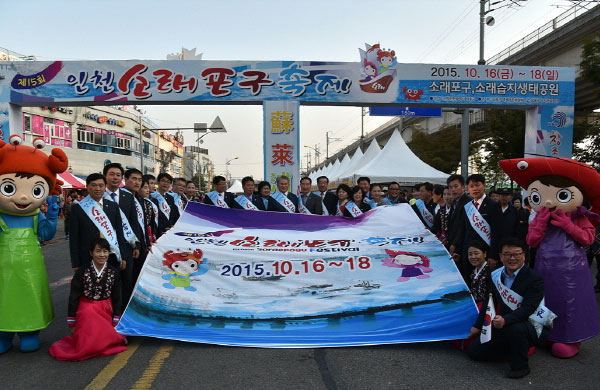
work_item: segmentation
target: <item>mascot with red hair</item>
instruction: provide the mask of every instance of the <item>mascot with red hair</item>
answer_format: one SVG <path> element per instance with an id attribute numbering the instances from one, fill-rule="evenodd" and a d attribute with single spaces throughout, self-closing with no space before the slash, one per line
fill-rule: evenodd
<path id="1" fill-rule="evenodd" d="M 56 174 L 66 171 L 68 164 L 67 155 L 61 149 L 53 149 L 50 156 L 41 151 L 45 144 L 40 137 L 33 141 L 34 147 L 22 145 L 22 138 L 13 134 L 8 144 L 0 140 L 0 355 L 12 347 L 15 333 L 18 333 L 20 340 L 19 349 L 24 352 L 30 352 L 39 349 L 39 331 L 47 327 L 54 319 L 53 309 L 45 267 L 39 240 L 48 240 L 55 236 L 58 213 L 58 206 L 52 198 L 48 198 L 48 211 L 46 215 L 39 210 L 49 194 L 59 194 L 61 181 L 57 180 Z"/>
<path id="2" fill-rule="evenodd" d="M 600 174 L 590 166 L 567 158 L 524 158 L 499 161 L 500 165 L 510 178 L 527 190 L 529 202 L 536 214 L 529 227 L 527 242 L 532 248 L 537 248 L 534 268 L 544 279 L 545 306 L 557 315 L 552 331 L 548 334 L 548 339 L 552 344 L 552 355 L 563 358 L 570 358 L 578 353 L 582 341 L 592 338 L 600 333 L 600 327 L 592 278 L 584 247 L 590 245 L 594 241 L 595 229 L 591 221 L 598 222 L 600 206 Z M 591 206 L 591 211 L 583 205 L 586 200 Z"/>

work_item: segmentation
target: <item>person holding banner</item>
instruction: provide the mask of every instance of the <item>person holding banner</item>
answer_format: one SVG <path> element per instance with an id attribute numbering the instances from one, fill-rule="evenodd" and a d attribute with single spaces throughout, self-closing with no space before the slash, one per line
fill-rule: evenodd
<path id="1" fill-rule="evenodd" d="M 174 198 L 174 202 L 176 206 L 176 210 L 178 215 L 176 216 L 177 220 L 182 215 L 186 205 L 187 205 L 187 199 L 184 194 L 186 186 L 186 178 L 174 178 L 171 192 L 168 193 Z"/>
<path id="2" fill-rule="evenodd" d="M 360 187 L 363 192 L 366 199 L 371 199 L 372 197 L 370 190 L 371 182 L 369 177 L 359 177 L 357 181 L 357 185 Z"/>
<path id="3" fill-rule="evenodd" d="M 412 206 L 413 210 L 417 215 L 427 230 L 431 230 L 434 224 L 434 220 L 436 204 L 433 200 L 433 185 L 427 182 L 419 185 L 419 197 Z"/>
<path id="4" fill-rule="evenodd" d="M 247 176 L 242 179 L 243 194 L 236 197 L 232 207 L 238 209 L 251 210 L 258 211 L 259 209 L 256 204 L 258 196 L 254 194 L 255 183 L 253 177 Z"/>
<path id="5" fill-rule="evenodd" d="M 400 186 L 397 182 L 393 182 L 388 185 L 388 195 L 387 197 L 383 199 L 383 202 L 388 205 L 395 205 L 401 203 L 408 203 L 408 201 L 404 198 L 400 196 Z"/>
<path id="6" fill-rule="evenodd" d="M 234 204 L 234 200 L 235 196 L 230 192 L 226 191 L 227 187 L 227 183 L 226 179 L 222 176 L 215 176 L 212 181 L 213 186 L 214 190 L 206 194 L 204 198 L 203 203 L 219 207 L 226 208 L 232 208 Z"/>
<path id="7" fill-rule="evenodd" d="M 143 180 L 137 195 L 138 195 L 137 199 L 141 204 L 144 216 L 144 224 L 143 228 L 146 241 L 146 249 L 134 263 L 134 281 L 137 281 L 149 252 L 151 251 L 152 244 L 156 242 L 158 226 L 158 208 L 150 199 L 149 185 L 148 181 Z"/>
<path id="8" fill-rule="evenodd" d="M 277 185 L 277 189 L 271 196 L 276 202 L 277 208 L 275 211 L 283 212 L 296 213 L 298 212 L 298 199 L 296 195 L 288 191 L 289 189 L 289 178 L 285 176 L 279 176 L 276 180 Z"/>
<path id="9" fill-rule="evenodd" d="M 348 185 L 344 184 L 340 184 L 336 190 L 336 194 L 339 200 L 337 207 L 336 216 L 343 216 L 353 218 L 360 216 L 362 212 L 356 204 L 351 200 L 352 190 Z"/>
<path id="10" fill-rule="evenodd" d="M 323 204 L 323 215 L 335 215 L 336 213 L 338 200 L 336 196 L 332 192 L 328 191 L 329 179 L 325 176 L 321 176 L 317 178 L 317 183 L 318 191 L 316 195 L 320 196 Z"/>
<path id="11" fill-rule="evenodd" d="M 456 251 L 456 246 L 459 245 L 457 237 L 462 227 L 460 217 L 464 205 L 472 200 L 465 192 L 465 180 L 463 176 L 456 174 L 452 174 L 446 181 L 453 199 L 448 220 L 448 231 L 446 245 L 455 262 L 460 262 L 461 253 Z"/>
<path id="12" fill-rule="evenodd" d="M 277 207 L 278 205 L 276 201 L 271 197 L 271 186 L 269 182 L 265 181 L 261 181 L 258 185 L 258 192 L 260 196 L 256 200 L 255 205 L 259 210 L 266 211 L 277 211 Z"/>
<path id="13" fill-rule="evenodd" d="M 448 229 L 450 213 L 453 200 L 449 188 L 439 185 L 434 186 L 433 196 L 434 202 L 437 204 L 434 219 L 434 223 L 431 232 L 435 234 L 436 236 L 444 246 L 447 246 Z"/>
<path id="14" fill-rule="evenodd" d="M 185 192 L 183 196 L 184 200 L 185 198 L 185 203 L 189 202 L 190 201 L 197 202 L 201 202 L 201 198 L 198 195 L 198 190 L 197 190 L 195 182 L 188 180 L 186 183 Z"/>
<path id="15" fill-rule="evenodd" d="M 356 186 L 351 189 L 351 200 L 363 213 L 368 211 L 371 210 L 371 206 L 365 202 L 366 196 L 366 195 L 363 190 L 360 186 Z"/>
<path id="16" fill-rule="evenodd" d="M 311 192 L 312 180 L 308 177 L 303 177 L 300 181 L 300 197 L 298 205 L 299 213 L 306 214 L 323 215 L 323 203 L 318 195 Z"/>
<path id="17" fill-rule="evenodd" d="M 550 311 L 543 306 L 544 290 L 544 282 L 541 276 L 525 264 L 526 244 L 518 239 L 508 238 L 502 242 L 500 257 L 504 266 L 492 273 L 492 281 L 489 292 L 492 296 L 492 301 L 486 315 L 486 310 L 481 310 L 479 315 L 471 330 L 469 337 L 481 336 L 473 341 L 468 350 L 469 355 L 473 360 L 484 361 L 495 360 L 510 357 L 510 369 L 506 376 L 514 379 L 523 377 L 529 374 L 528 353 L 530 347 L 538 345 L 545 335 L 544 327 L 550 325 L 553 318 Z M 496 313 L 493 318 L 489 318 L 492 310 Z"/>
<path id="18" fill-rule="evenodd" d="M 86 186 L 88 194 L 81 202 L 72 206 L 71 226 L 72 230 L 69 242 L 71 263 L 74 273 L 81 267 L 86 267 L 91 264 L 92 258 L 90 252 L 90 244 L 99 237 L 105 238 L 110 243 L 110 254 L 107 263 L 121 270 L 126 269 L 126 260 L 122 258 L 121 254 L 128 244 L 123 233 L 121 215 L 119 207 L 116 203 L 104 198 L 106 183 L 106 177 L 99 173 L 92 173 L 86 179 Z"/>
<path id="19" fill-rule="evenodd" d="M 172 176 L 166 173 L 161 173 L 157 176 L 158 186 L 157 190 L 151 194 L 152 200 L 159 210 L 158 229 L 159 238 L 162 235 L 176 223 L 176 215 L 178 218 L 178 212 L 175 210 L 176 206 L 173 197 L 168 194 L 173 180 Z"/>
<path id="20" fill-rule="evenodd" d="M 371 199 L 366 200 L 367 203 L 371 208 L 372 209 L 378 206 L 381 206 L 387 204 L 383 202 L 383 194 L 382 189 L 380 184 L 372 184 L 370 188 Z"/>
<path id="21" fill-rule="evenodd" d="M 491 279 L 491 271 L 487 261 L 487 254 L 489 247 L 482 240 L 476 240 L 469 243 L 468 254 L 468 259 L 470 263 L 474 268 L 470 276 L 469 285 L 471 294 L 480 310 L 484 302 L 488 297 Z"/>
<path id="22" fill-rule="evenodd" d="M 490 247 L 488 263 L 493 270 L 497 265 L 499 242 L 502 223 L 502 215 L 500 205 L 485 195 L 485 178 L 479 174 L 473 174 L 467 178 L 467 184 L 468 190 L 473 200 L 465 204 L 462 210 L 457 210 L 460 214 L 461 221 L 457 235 L 454 242 L 456 252 L 461 254 L 459 265 L 459 269 L 466 283 L 474 267 L 468 261 L 468 257 L 467 252 L 469 243 L 474 240 L 481 239 Z"/>

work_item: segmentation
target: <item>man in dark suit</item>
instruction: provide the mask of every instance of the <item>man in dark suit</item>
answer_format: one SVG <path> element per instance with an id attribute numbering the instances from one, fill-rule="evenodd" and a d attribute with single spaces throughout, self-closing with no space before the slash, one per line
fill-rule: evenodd
<path id="1" fill-rule="evenodd" d="M 234 203 L 235 196 L 230 192 L 226 192 L 227 186 L 227 182 L 224 176 L 215 176 L 212 181 L 213 186 L 214 190 L 206 194 L 204 198 L 203 203 L 211 205 L 215 205 L 214 201 L 210 198 L 218 198 L 226 204 L 230 208 L 234 207 Z"/>
<path id="2" fill-rule="evenodd" d="M 447 245 L 450 253 L 453 257 L 455 261 L 460 261 L 461 253 L 456 253 L 456 238 L 461 229 L 460 211 L 463 209 L 465 204 L 472 200 L 465 192 L 465 181 L 463 176 L 455 174 L 452 174 L 447 180 L 448 187 L 454 200 L 451 207 L 448 223 L 447 241 Z"/>
<path id="3" fill-rule="evenodd" d="M 499 242 L 501 238 L 502 220 L 502 212 L 499 204 L 485 195 L 485 178 L 479 174 L 473 174 L 467 178 L 467 186 L 469 193 L 473 200 L 473 205 L 480 215 L 486 221 L 490 228 L 490 250 L 488 253 L 488 263 L 493 270 L 498 263 L 498 258 Z M 459 229 L 454 244 L 456 245 L 455 252 L 461 254 L 459 268 L 464 279 L 468 282 L 470 274 L 474 267 L 469 263 L 467 253 L 469 243 L 474 240 L 482 239 L 486 241 L 474 227 L 471 220 L 468 216 L 464 206 L 459 212 L 461 221 L 459 225 Z"/>
<path id="4" fill-rule="evenodd" d="M 419 200 L 423 201 L 425 208 L 429 213 L 432 218 L 432 220 L 435 215 L 435 209 L 437 205 L 433 200 L 433 184 L 426 182 L 419 185 L 419 192 L 420 196 Z M 430 225 L 426 222 L 422 212 L 419 209 L 416 202 L 411 206 L 423 224 L 426 228 L 430 229 Z"/>
<path id="5" fill-rule="evenodd" d="M 248 206 L 245 206 L 245 204 L 251 204 L 260 210 L 259 205 L 264 208 L 264 204 L 260 205 L 258 202 L 258 195 L 254 194 L 255 184 L 254 180 L 251 176 L 247 176 L 242 179 L 243 194 L 235 198 L 232 207 L 238 209 L 252 209 Z M 245 196 L 247 202 L 243 200 Z"/>
<path id="6" fill-rule="evenodd" d="M 323 203 L 323 204 L 327 210 L 329 215 L 336 215 L 338 199 L 336 195 L 328 190 L 329 180 L 326 176 L 321 176 L 317 178 L 317 185 L 319 192 L 318 197 L 319 195 Z"/>
<path id="7" fill-rule="evenodd" d="M 81 267 L 85 267 L 92 262 L 90 246 L 93 241 L 101 235 L 100 231 L 87 213 L 82 209 L 81 205 L 78 203 L 72 205 L 70 222 L 72 230 L 71 229 L 69 244 L 71 264 L 74 272 Z M 123 235 L 122 223 L 118 205 L 114 202 L 103 198 L 106 186 L 106 179 L 101 173 L 95 173 L 88 176 L 86 180 L 86 185 L 89 196 L 92 200 L 100 204 L 104 213 L 110 222 L 108 226 L 116 235 L 119 249 L 121 253 L 125 252 L 128 245 Z M 125 259 L 117 259 L 116 255 L 111 253 L 108 262 L 112 265 L 123 270 L 127 265 Z"/>
<path id="8" fill-rule="evenodd" d="M 480 341 L 480 337 L 476 337 L 468 350 L 469 356 L 475 360 L 496 360 L 506 357 L 510 357 L 510 371 L 506 374 L 510 378 L 520 378 L 530 374 L 530 369 L 528 363 L 528 351 L 530 347 L 540 344 L 541 339 L 545 338 L 545 331 L 538 335 L 529 318 L 537 309 L 543 298 L 544 282 L 540 275 L 524 264 L 527 251 L 525 243 L 517 239 L 509 238 L 501 243 L 500 257 L 504 266 L 499 277 L 501 282 L 504 286 L 522 297 L 520 305 L 513 310 L 508 306 L 499 292 L 496 283 L 490 283 L 490 291 L 493 295 L 494 306 L 499 307 L 496 312 L 496 316 L 492 319 L 491 339 L 483 344 Z M 471 329 L 470 338 L 481 333 L 486 313 L 485 304 L 480 312 L 477 320 Z"/>
<path id="9" fill-rule="evenodd" d="M 519 225 L 519 217 L 517 209 L 509 203 L 512 199 L 512 191 L 507 188 L 502 188 L 495 191 L 499 194 L 502 214 L 502 222 L 501 237 L 517 237 L 517 229 Z"/>
<path id="10" fill-rule="evenodd" d="M 296 195 L 289 191 L 290 181 L 288 177 L 284 176 L 280 176 L 276 179 L 277 191 L 280 192 L 292 202 L 294 206 L 294 212 L 284 206 L 275 198 L 275 192 L 273 196 L 275 201 L 282 207 L 275 211 L 293 212 L 296 213 L 298 212 L 298 199 Z"/>
<path id="11" fill-rule="evenodd" d="M 106 188 L 104 198 L 111 200 L 117 204 L 127 220 L 137 238 L 136 246 L 132 249 L 128 244 L 120 255 L 127 261 L 127 265 L 125 269 L 121 271 L 122 293 L 122 298 L 123 302 L 128 302 L 134 287 L 133 273 L 134 259 L 138 259 L 140 252 L 140 244 L 141 240 L 137 235 L 142 228 L 136 229 L 137 224 L 137 217 L 133 195 L 128 192 L 119 190 L 124 178 L 124 170 L 120 163 L 112 163 L 104 166 L 103 173 L 106 179 Z"/>
<path id="12" fill-rule="evenodd" d="M 312 180 L 308 177 L 303 177 L 300 181 L 300 189 L 301 193 L 300 195 L 299 204 L 301 203 L 305 209 L 309 211 L 312 214 L 319 215 L 323 215 L 323 203 L 319 197 L 311 192 Z"/>
<path id="13" fill-rule="evenodd" d="M 173 226 L 179 217 L 179 213 L 175 204 L 173 197 L 167 193 L 171 188 L 173 180 L 172 176 L 166 173 L 160 173 L 157 178 L 158 187 L 156 191 L 151 194 L 151 200 L 157 207 L 159 211 L 158 214 L 158 237 L 162 236 L 165 232 Z M 161 207 L 162 199 L 164 199 L 164 203 L 168 206 L 168 211 L 166 207 Z M 169 216 L 167 218 L 167 211 Z"/>

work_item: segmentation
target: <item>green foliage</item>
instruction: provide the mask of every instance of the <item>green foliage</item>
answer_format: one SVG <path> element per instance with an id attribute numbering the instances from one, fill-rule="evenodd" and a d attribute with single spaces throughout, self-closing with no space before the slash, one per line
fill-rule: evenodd
<path id="1" fill-rule="evenodd" d="M 433 134 L 427 134 L 417 131 L 413 132 L 412 140 L 408 145 L 413 152 L 423 161 L 436 169 L 446 173 L 455 173 L 460 164 L 460 151 L 461 147 L 460 134 L 460 127 L 454 126 L 448 126 Z M 477 147 L 477 143 L 473 143 L 481 138 L 482 134 L 480 130 L 474 130 L 474 126 L 471 126 L 470 138 L 472 142 L 470 146 L 470 153 L 473 153 Z"/>
<path id="2" fill-rule="evenodd" d="M 584 40 L 582 55 L 582 59 L 580 66 L 582 72 L 581 75 L 585 80 L 597 86 L 600 86 L 600 33 L 598 33 L 593 36 Z"/>

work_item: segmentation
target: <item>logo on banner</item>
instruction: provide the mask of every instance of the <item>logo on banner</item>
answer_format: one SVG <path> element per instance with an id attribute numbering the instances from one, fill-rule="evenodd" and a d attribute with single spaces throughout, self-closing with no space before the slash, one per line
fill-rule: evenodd
<path id="1" fill-rule="evenodd" d="M 402 268 L 401 276 L 396 280 L 399 282 L 406 282 L 412 278 L 421 279 L 427 279 L 431 276 L 424 273 L 429 273 L 433 271 L 433 269 L 429 267 L 430 263 L 430 259 L 417 253 L 402 251 L 395 251 L 386 249 L 385 251 L 389 257 L 382 259 L 382 264 L 389 267 Z"/>
<path id="2" fill-rule="evenodd" d="M 169 289 L 174 289 L 180 287 L 187 291 L 196 291 L 197 289 L 191 285 L 190 277 L 206 273 L 210 269 L 203 258 L 203 253 L 199 248 L 191 252 L 175 252 L 170 250 L 163 254 L 164 261 L 161 263 L 169 269 L 168 273 L 162 276 L 163 279 L 168 281 L 168 283 L 164 283 L 162 287 Z"/>
<path id="3" fill-rule="evenodd" d="M 373 46 L 366 44 L 366 51 L 359 49 L 361 60 L 361 74 L 364 78 L 358 82 L 362 91 L 370 93 L 385 93 L 388 89 L 390 85 L 397 73 L 394 67 L 397 63 L 397 61 L 394 50 L 381 49 L 379 43 Z"/>
<path id="4" fill-rule="evenodd" d="M 567 116 L 564 112 L 558 111 L 552 117 L 552 121 L 548 123 L 548 126 L 551 127 L 561 128 L 564 127 L 567 121 Z"/>

